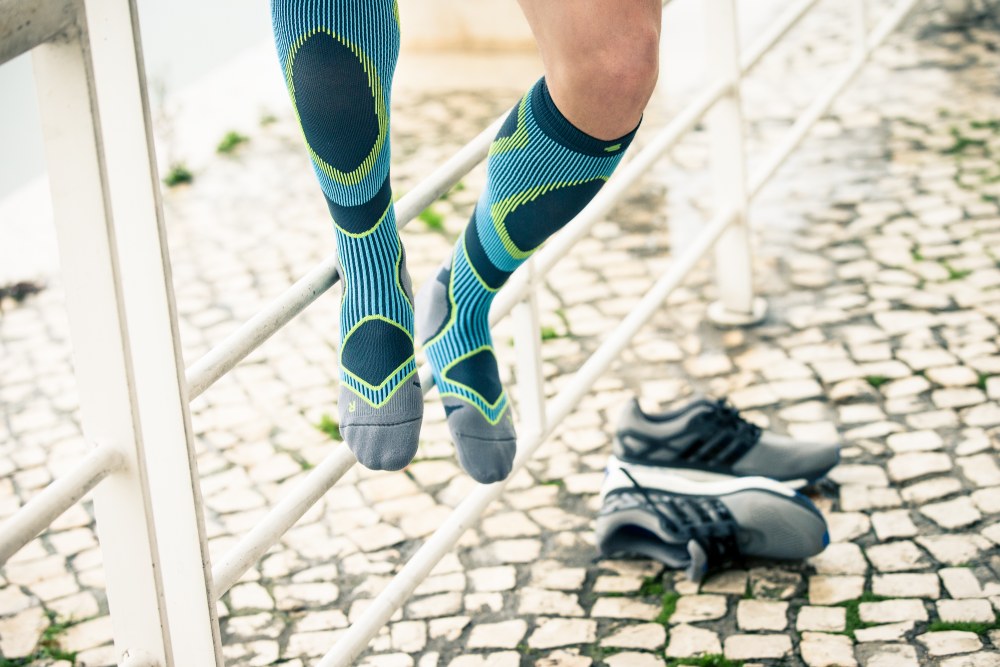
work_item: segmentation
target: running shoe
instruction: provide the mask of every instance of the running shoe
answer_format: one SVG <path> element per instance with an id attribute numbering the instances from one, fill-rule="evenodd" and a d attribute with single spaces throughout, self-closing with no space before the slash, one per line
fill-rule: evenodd
<path id="1" fill-rule="evenodd" d="M 596 521 L 596 541 L 602 556 L 638 555 L 653 559 L 675 569 L 685 569 L 689 580 L 698 581 L 708 572 L 740 563 L 747 557 L 792 560 L 808 558 L 821 552 L 829 542 L 827 526 L 822 514 L 809 499 L 783 484 L 764 477 L 743 477 L 713 482 L 699 482 L 658 470 L 627 468 L 613 462 L 608 469 L 602 492 L 602 506 Z"/>
<path id="2" fill-rule="evenodd" d="M 737 410 L 722 400 L 715 401 L 700 397 L 675 410 L 653 415 L 644 413 L 635 398 L 624 409 L 615 435 L 613 449 L 614 458 L 630 467 L 639 466 L 670 469 L 677 474 L 701 481 L 710 481 L 742 476 L 763 476 L 780 481 L 794 488 L 800 488 L 819 480 L 840 461 L 840 445 L 803 442 L 766 431 L 742 418 Z"/>

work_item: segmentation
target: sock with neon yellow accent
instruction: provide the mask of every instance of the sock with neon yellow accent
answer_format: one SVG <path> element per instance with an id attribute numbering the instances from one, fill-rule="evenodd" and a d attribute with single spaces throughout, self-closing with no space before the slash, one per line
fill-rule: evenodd
<path id="1" fill-rule="evenodd" d="M 416 452 L 424 405 L 413 352 L 413 297 L 402 246 L 397 231 L 389 178 L 389 117 L 391 84 L 399 47 L 398 13 L 395 0 L 271 0 L 272 20 L 280 62 L 313 166 L 334 221 L 342 287 L 340 319 L 340 431 L 361 464 L 372 469 L 399 470 L 409 463 Z"/>
<path id="2" fill-rule="evenodd" d="M 502 480 L 509 474 L 516 450 L 516 438 L 509 400 L 500 380 L 488 322 L 489 308 L 496 293 L 514 271 L 547 239 L 581 211 L 613 173 L 635 132 L 610 142 L 593 138 L 572 125 L 556 108 L 543 78 L 528 92 L 510 114 L 490 148 L 486 188 L 465 231 L 447 263 L 421 291 L 417 300 L 418 327 L 444 407 L 461 466 L 482 484 Z"/>

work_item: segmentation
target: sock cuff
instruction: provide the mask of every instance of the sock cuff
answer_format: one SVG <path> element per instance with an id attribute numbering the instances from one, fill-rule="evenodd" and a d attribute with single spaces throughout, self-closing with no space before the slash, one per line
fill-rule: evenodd
<path id="1" fill-rule="evenodd" d="M 541 129 L 553 140 L 570 149 L 590 156 L 601 157 L 619 155 L 625 151 L 631 142 L 639 126 L 618 139 L 604 140 L 589 135 L 572 124 L 559 110 L 551 97 L 544 76 L 535 85 L 529 93 L 533 118 Z"/>

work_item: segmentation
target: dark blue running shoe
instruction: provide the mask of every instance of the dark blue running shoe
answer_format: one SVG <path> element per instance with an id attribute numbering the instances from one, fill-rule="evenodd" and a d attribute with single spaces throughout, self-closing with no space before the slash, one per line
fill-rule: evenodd
<path id="1" fill-rule="evenodd" d="M 602 556 L 637 555 L 653 559 L 673 568 L 686 570 L 690 580 L 698 581 L 708 572 L 740 563 L 746 557 L 794 560 L 808 558 L 821 552 L 829 542 L 827 525 L 821 513 L 809 499 L 779 482 L 763 477 L 742 477 L 712 482 L 694 481 L 660 469 L 625 467 L 612 463 L 608 469 L 602 492 L 602 506 L 596 521 L 596 541 Z"/>
<path id="2" fill-rule="evenodd" d="M 714 481 L 743 476 L 762 476 L 777 480 L 793 488 L 801 488 L 823 477 L 840 461 L 840 444 L 803 442 L 765 431 L 743 419 L 736 410 L 723 400 L 715 401 L 704 398 L 697 398 L 682 407 L 661 414 L 645 414 L 634 398 L 624 409 L 616 431 L 613 448 L 614 458 L 632 471 L 636 466 L 668 469 L 675 474 L 702 481 Z"/>

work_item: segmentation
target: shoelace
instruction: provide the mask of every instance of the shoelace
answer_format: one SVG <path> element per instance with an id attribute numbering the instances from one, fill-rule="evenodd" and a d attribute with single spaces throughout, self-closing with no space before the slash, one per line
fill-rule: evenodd
<path id="1" fill-rule="evenodd" d="M 737 562 L 743 562 L 736 535 L 737 529 L 735 520 L 723 503 L 707 498 L 692 499 L 666 496 L 661 500 L 677 518 L 677 522 L 666 515 L 650 494 L 646 488 L 641 485 L 627 469 L 620 468 L 656 516 L 664 532 L 680 534 L 689 539 L 695 540 L 706 554 L 708 570 L 720 569 Z"/>
<path id="2" fill-rule="evenodd" d="M 758 442 L 762 431 L 760 427 L 743 419 L 736 408 L 728 404 L 725 399 L 718 399 L 710 409 L 703 413 L 701 418 L 707 422 L 710 427 L 717 429 L 717 434 L 704 444 L 698 453 L 698 458 L 705 461 L 717 461 L 726 465 L 731 465 L 741 457 L 750 448 Z"/>

